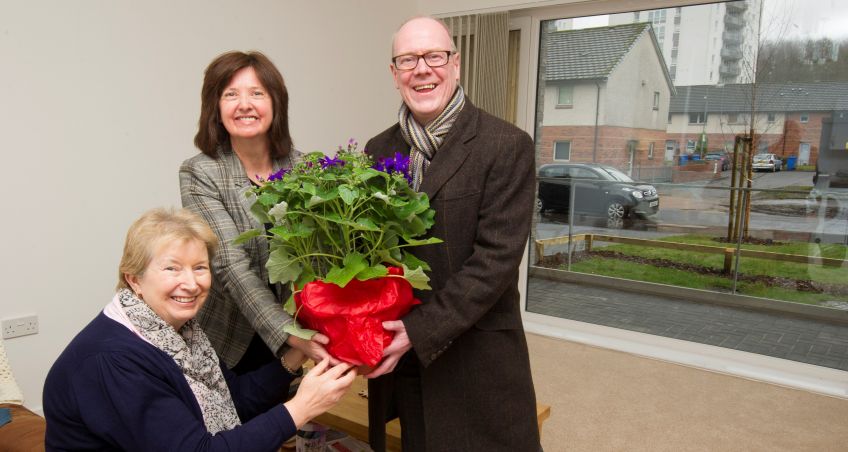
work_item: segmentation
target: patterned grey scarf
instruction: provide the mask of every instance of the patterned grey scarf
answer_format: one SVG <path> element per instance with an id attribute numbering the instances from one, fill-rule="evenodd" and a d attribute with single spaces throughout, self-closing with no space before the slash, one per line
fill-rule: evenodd
<path id="1" fill-rule="evenodd" d="M 411 146 L 410 155 L 410 166 L 414 189 L 418 190 L 431 160 L 442 143 L 446 134 L 450 131 L 465 103 L 464 89 L 458 85 L 456 91 L 443 112 L 429 124 L 425 127 L 418 123 L 405 103 L 402 103 L 399 112 L 399 124 L 404 140 Z"/>
<path id="2" fill-rule="evenodd" d="M 122 289 L 119 293 L 119 303 L 125 314 L 141 335 L 155 346 L 173 358 L 183 373 L 201 409 L 207 430 L 213 434 L 239 426 L 240 422 L 217 357 L 207 337 L 194 319 L 188 321 L 178 332 L 170 325 L 158 316 L 147 304 L 128 289 Z"/>

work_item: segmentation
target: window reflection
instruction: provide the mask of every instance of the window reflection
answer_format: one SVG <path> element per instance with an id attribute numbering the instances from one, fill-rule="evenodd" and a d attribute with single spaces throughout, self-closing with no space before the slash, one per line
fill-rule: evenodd
<path id="1" fill-rule="evenodd" d="M 802 304 L 827 318 L 829 310 L 848 310 L 848 33 L 847 29 L 829 25 L 848 18 L 848 6 L 829 1 L 751 0 L 598 16 L 577 21 L 568 17 L 541 23 L 537 102 L 537 162 L 539 169 L 539 199 L 531 255 L 530 290 L 557 272 L 614 277 L 732 296 L 754 297 L 763 309 L 774 309 L 776 301 Z M 569 174 L 586 168 L 604 176 L 591 183 Z M 848 355 L 830 363 L 804 361 L 848 370 Z M 531 295 L 527 309 L 533 311 Z"/>

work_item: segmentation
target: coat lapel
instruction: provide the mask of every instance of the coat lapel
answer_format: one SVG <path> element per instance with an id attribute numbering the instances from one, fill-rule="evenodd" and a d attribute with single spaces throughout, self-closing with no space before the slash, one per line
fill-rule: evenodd
<path id="1" fill-rule="evenodd" d="M 429 198 L 433 199 L 446 182 L 454 175 L 471 153 L 471 148 L 465 144 L 476 136 L 479 111 L 466 97 L 466 102 L 460 114 L 442 145 L 437 151 L 423 179 L 420 189 L 427 194 Z"/>
<path id="2" fill-rule="evenodd" d="M 222 173 L 227 174 L 229 180 L 225 180 L 225 183 L 232 183 L 239 203 L 245 214 L 250 224 L 251 229 L 264 229 L 264 227 L 254 216 L 251 212 L 251 209 L 256 200 L 256 196 L 248 191 L 252 188 L 252 184 L 247 176 L 239 158 L 234 151 L 228 149 L 225 151 L 221 152 L 221 160 L 226 160 L 221 162 L 221 167 Z M 268 258 L 268 246 L 265 238 L 261 236 L 254 239 L 260 242 L 258 249 L 260 257 L 260 262 L 266 262 Z M 262 271 L 264 274 L 264 265 Z"/>

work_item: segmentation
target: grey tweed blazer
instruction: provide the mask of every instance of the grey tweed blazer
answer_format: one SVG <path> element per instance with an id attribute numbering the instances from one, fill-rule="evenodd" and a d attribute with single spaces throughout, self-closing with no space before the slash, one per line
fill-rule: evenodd
<path id="1" fill-rule="evenodd" d="M 251 184 L 237 155 L 227 146 L 219 149 L 218 159 L 201 153 L 183 162 L 179 171 L 179 178 L 182 206 L 200 214 L 220 239 L 219 249 L 212 262 L 213 283 L 207 300 L 197 317 L 214 348 L 226 365 L 231 368 L 238 363 L 246 350 L 255 332 L 259 334 L 270 349 L 279 356 L 288 336 L 281 329 L 293 319 L 283 310 L 282 304 L 288 296 L 287 289 L 278 290 L 279 298 L 270 290 L 265 265 L 268 258 L 268 245 L 265 237 L 257 237 L 242 245 L 234 245 L 232 240 L 247 230 L 264 227 L 249 212 L 256 196 L 246 196 Z M 274 168 L 290 167 L 301 158 L 301 154 L 293 150 L 289 156 L 274 163 Z"/>

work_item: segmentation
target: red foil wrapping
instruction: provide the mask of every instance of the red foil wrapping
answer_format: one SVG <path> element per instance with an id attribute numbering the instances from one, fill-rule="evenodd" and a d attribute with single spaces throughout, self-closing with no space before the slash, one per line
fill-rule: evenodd
<path id="1" fill-rule="evenodd" d="M 299 309 L 297 319 L 303 326 L 320 332 L 329 338 L 328 352 L 340 360 L 359 365 L 376 366 L 382 358 L 383 349 L 391 343 L 393 334 L 383 329 L 382 322 L 399 319 L 420 301 L 414 298 L 409 282 L 400 277 L 383 277 L 364 281 L 352 280 L 343 288 L 331 283 L 316 281 L 306 284 L 301 292 L 295 294 L 295 302 Z M 403 269 L 389 266 L 389 275 L 403 275 Z"/>

